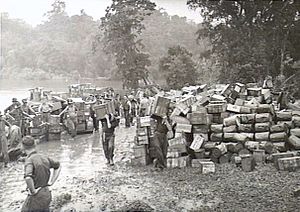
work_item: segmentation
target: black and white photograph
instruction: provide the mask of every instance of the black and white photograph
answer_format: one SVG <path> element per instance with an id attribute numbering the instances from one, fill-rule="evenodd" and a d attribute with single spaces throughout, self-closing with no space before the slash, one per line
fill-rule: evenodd
<path id="1" fill-rule="evenodd" d="M 292 212 L 300 211 L 300 10 L 300 0 L 0 0 L 0 212 L 193 212 Z"/>

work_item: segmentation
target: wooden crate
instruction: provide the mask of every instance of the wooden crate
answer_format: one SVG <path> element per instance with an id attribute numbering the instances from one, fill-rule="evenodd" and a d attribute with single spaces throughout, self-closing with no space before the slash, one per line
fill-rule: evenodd
<path id="1" fill-rule="evenodd" d="M 295 155 L 291 152 L 284 152 L 282 153 L 273 153 L 272 156 L 272 160 L 274 164 L 275 167 L 278 168 L 278 160 L 281 158 L 289 158 L 294 156 Z"/>
<path id="2" fill-rule="evenodd" d="M 49 133 L 59 133 L 63 130 L 62 129 L 61 125 L 53 125 L 49 126 L 49 131 L 48 129 Z"/>
<path id="3" fill-rule="evenodd" d="M 37 136 L 41 135 L 42 133 L 42 129 L 39 127 L 30 127 L 29 130 L 29 134 L 34 137 Z"/>
<path id="4" fill-rule="evenodd" d="M 192 131 L 192 125 L 188 124 L 185 124 L 177 123 L 176 128 L 176 132 L 182 132 L 191 133 Z"/>
<path id="5" fill-rule="evenodd" d="M 98 120 L 101 119 L 105 118 L 105 115 L 108 113 L 106 104 L 100 104 L 102 105 L 98 105 L 94 106 L 95 113 Z"/>
<path id="6" fill-rule="evenodd" d="M 211 104 L 211 103 L 206 106 L 207 110 L 207 112 L 212 114 L 217 113 L 221 113 L 226 111 L 226 103 L 221 103 Z"/>
<path id="7" fill-rule="evenodd" d="M 150 127 L 151 125 L 151 120 L 150 116 L 146 116 L 144 117 L 137 117 L 137 127 Z"/>
<path id="8" fill-rule="evenodd" d="M 83 122 L 78 124 L 76 130 L 81 132 L 86 130 L 86 125 L 87 125 L 85 121 Z"/>
<path id="9" fill-rule="evenodd" d="M 215 165 L 213 161 L 211 161 L 203 159 L 193 159 L 192 162 L 192 167 L 199 168 L 200 168 L 201 173 L 203 174 L 214 173 L 215 171 Z"/>
<path id="10" fill-rule="evenodd" d="M 163 117 L 167 114 L 170 101 L 170 99 L 160 96 L 156 96 L 156 98 L 151 108 L 151 114 L 157 116 Z"/>
<path id="11" fill-rule="evenodd" d="M 192 113 L 188 113 L 187 117 L 192 125 L 197 124 L 208 124 L 208 120 L 207 113 L 194 112 Z"/>
<path id="12" fill-rule="evenodd" d="M 255 166 L 255 161 L 252 155 L 241 155 L 241 163 L 243 171 L 248 172 L 250 172 L 254 170 Z"/>
<path id="13" fill-rule="evenodd" d="M 185 139 L 183 136 L 183 135 L 176 137 L 172 139 L 168 140 L 169 146 L 170 147 L 178 145 L 184 145 L 186 144 Z"/>
<path id="14" fill-rule="evenodd" d="M 48 138 L 49 141 L 60 140 L 61 138 L 61 133 L 49 133 Z"/>
<path id="15" fill-rule="evenodd" d="M 60 123 L 61 117 L 60 116 L 56 116 L 50 115 L 49 117 L 49 121 L 50 125 L 59 125 Z"/>
<path id="16" fill-rule="evenodd" d="M 211 125 L 210 126 L 210 132 L 215 133 L 222 133 L 223 131 L 223 124 L 213 124 Z"/>
<path id="17" fill-rule="evenodd" d="M 231 104 L 227 104 L 227 106 L 226 110 L 230 112 L 236 113 L 240 113 L 241 111 L 241 106 Z"/>
<path id="18" fill-rule="evenodd" d="M 189 157 L 187 156 L 182 156 L 184 157 L 172 158 L 167 158 L 167 167 L 170 168 L 180 168 L 187 167 L 188 165 Z"/>
<path id="19" fill-rule="evenodd" d="M 300 138 L 294 135 L 291 135 L 288 139 L 287 144 L 288 142 L 288 144 L 291 149 L 300 150 Z"/>
<path id="20" fill-rule="evenodd" d="M 278 159 L 278 170 L 294 171 L 300 168 L 300 158 L 298 155 L 297 157 L 293 157 L 283 158 Z"/>

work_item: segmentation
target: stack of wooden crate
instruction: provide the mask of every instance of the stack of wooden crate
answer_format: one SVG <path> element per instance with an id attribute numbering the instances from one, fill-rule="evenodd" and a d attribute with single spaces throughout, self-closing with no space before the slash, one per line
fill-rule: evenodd
<path id="1" fill-rule="evenodd" d="M 49 119 L 49 124 L 50 124 L 48 128 L 48 139 L 49 141 L 54 140 L 60 140 L 61 138 L 62 127 L 60 123 L 60 116 L 52 115 L 51 115 Z"/>
<path id="2" fill-rule="evenodd" d="M 187 155 L 186 145 L 185 138 L 183 134 L 184 133 L 176 133 L 175 138 L 169 140 L 168 142 L 169 144 L 167 156 L 167 167 L 170 168 L 180 168 L 188 166 L 189 160 L 188 156 Z"/>
<path id="3" fill-rule="evenodd" d="M 133 152 L 134 156 L 132 160 L 132 163 L 138 165 L 148 165 L 150 162 L 149 147 L 150 139 L 153 139 L 153 128 L 150 126 L 153 126 L 150 116 L 147 116 L 143 117 L 138 117 L 137 120 L 137 124 L 135 140 L 133 148 Z"/>

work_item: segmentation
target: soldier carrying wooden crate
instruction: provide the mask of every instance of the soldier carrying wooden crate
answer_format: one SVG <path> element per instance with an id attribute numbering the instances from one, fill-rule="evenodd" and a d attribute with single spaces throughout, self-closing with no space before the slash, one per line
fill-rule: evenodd
<path id="1" fill-rule="evenodd" d="M 107 160 L 107 164 L 112 165 L 110 166 L 114 165 L 113 156 L 114 158 L 114 151 L 115 133 L 115 129 L 118 125 L 118 121 L 114 115 L 112 114 L 106 114 L 105 117 L 106 118 L 100 119 L 102 126 L 102 141 L 104 153 Z"/>

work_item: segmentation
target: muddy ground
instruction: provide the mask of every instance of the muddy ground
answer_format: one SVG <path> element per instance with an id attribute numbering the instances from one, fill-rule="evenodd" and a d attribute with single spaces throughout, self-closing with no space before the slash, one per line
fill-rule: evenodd
<path id="1" fill-rule="evenodd" d="M 61 141 L 38 145 L 39 151 L 49 155 L 60 160 L 62 165 L 62 173 L 55 185 L 51 187 L 53 198 L 51 209 L 55 211 L 178 211 L 300 211 L 299 197 L 293 197 L 293 190 L 299 186 L 300 172 L 278 172 L 272 164 L 257 167 L 255 171 L 248 173 L 232 164 L 216 165 L 216 173 L 204 175 L 196 168 L 168 169 L 161 171 L 156 171 L 150 166 L 142 167 L 130 165 L 130 159 L 132 155 L 131 148 L 133 144 L 133 138 L 135 131 L 134 127 L 127 129 L 121 125 L 116 133 L 116 163 L 113 167 L 105 165 L 99 134 L 77 136 L 74 140 L 67 136 L 63 137 Z M 1 194 L 0 199 L 1 204 L 0 211 L 19 211 L 26 196 L 25 192 L 21 192 L 26 187 L 23 178 L 23 163 L 11 163 L 8 169 L 1 168 L 0 187 Z"/>

